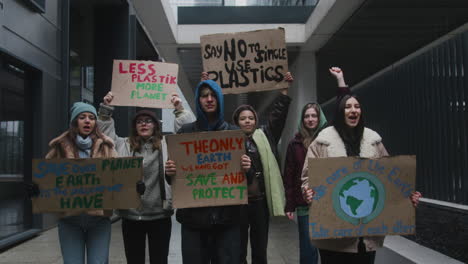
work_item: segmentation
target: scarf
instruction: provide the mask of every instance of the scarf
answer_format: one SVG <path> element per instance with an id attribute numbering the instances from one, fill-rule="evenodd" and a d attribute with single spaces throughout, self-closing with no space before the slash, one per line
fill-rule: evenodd
<path id="1" fill-rule="evenodd" d="M 271 149 L 271 147 L 267 138 L 263 131 L 260 129 L 256 129 L 252 137 L 256 144 L 259 152 L 263 168 L 264 176 L 265 192 L 270 216 L 284 216 L 285 200 L 285 195 L 284 188 L 280 171 L 277 161 Z"/>
<path id="2" fill-rule="evenodd" d="M 76 138 L 76 144 L 78 148 L 79 159 L 80 158 L 88 158 L 90 157 L 91 149 L 93 142 L 90 136 L 83 138 L 79 135 L 77 135 Z"/>

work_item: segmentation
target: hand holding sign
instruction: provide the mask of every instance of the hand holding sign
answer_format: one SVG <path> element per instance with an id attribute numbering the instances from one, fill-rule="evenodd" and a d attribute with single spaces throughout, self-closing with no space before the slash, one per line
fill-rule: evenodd
<path id="1" fill-rule="evenodd" d="M 105 97 L 104 95 L 103 101 L 104 105 L 110 105 L 114 97 L 112 93 L 112 92 L 109 91 L 106 95 Z"/>
<path id="2" fill-rule="evenodd" d="M 166 175 L 172 177 L 176 175 L 177 169 L 176 171 L 176 166 L 175 162 L 171 160 L 167 160 L 165 166 L 165 171 Z"/>
<path id="3" fill-rule="evenodd" d="M 182 101 L 178 95 L 178 94 L 175 93 L 171 95 L 171 102 L 176 110 L 183 110 Z"/>
<path id="4" fill-rule="evenodd" d="M 310 188 L 308 187 L 304 187 L 303 190 L 303 197 L 305 201 L 309 204 L 311 204 L 313 200 L 315 192 L 314 194 L 314 191 Z"/>
<path id="5" fill-rule="evenodd" d="M 294 81 L 294 79 L 291 73 L 289 72 L 287 72 L 285 76 L 284 80 L 290 84 Z M 288 88 L 283 88 L 285 89 L 281 89 L 281 93 L 285 95 L 289 94 L 288 93 Z"/>
<path id="6" fill-rule="evenodd" d="M 244 171 L 244 172 L 248 172 L 250 170 L 251 166 L 251 161 L 250 157 L 244 154 L 244 155 L 241 156 L 241 166 Z"/>
<path id="7" fill-rule="evenodd" d="M 209 76 L 208 72 L 202 72 L 201 77 L 201 81 L 209 80 Z"/>
<path id="8" fill-rule="evenodd" d="M 422 194 L 420 192 L 416 191 L 411 194 L 410 199 L 413 205 L 413 207 L 417 207 L 419 203 L 419 199 L 422 198 Z"/>

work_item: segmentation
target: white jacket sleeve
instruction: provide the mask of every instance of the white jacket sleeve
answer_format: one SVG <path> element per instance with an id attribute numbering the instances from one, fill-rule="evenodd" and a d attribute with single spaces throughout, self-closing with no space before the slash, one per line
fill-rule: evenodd
<path id="1" fill-rule="evenodd" d="M 175 116 L 174 125 L 174 131 L 176 134 L 178 130 L 185 124 L 191 123 L 195 121 L 195 117 L 191 111 L 188 111 L 184 109 L 179 109 L 181 110 L 174 110 L 173 112 Z"/>

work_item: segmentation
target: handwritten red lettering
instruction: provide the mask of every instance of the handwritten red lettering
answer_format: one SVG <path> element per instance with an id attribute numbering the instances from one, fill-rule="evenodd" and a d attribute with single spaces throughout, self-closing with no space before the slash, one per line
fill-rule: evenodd
<path id="1" fill-rule="evenodd" d="M 179 143 L 185 147 L 185 154 L 188 155 L 202 153 L 225 152 L 235 150 L 242 149 L 244 144 L 244 138 L 221 138 L 223 139 L 200 140 L 181 142 Z"/>

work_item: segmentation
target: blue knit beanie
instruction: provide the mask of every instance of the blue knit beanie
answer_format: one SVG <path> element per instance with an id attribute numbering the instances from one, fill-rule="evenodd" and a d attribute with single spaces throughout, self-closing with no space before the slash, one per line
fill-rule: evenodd
<path id="1" fill-rule="evenodd" d="M 70 123 L 80 114 L 84 112 L 89 112 L 95 115 L 96 118 L 97 116 L 97 112 L 94 106 L 91 105 L 83 102 L 75 102 L 72 107 L 70 111 L 71 112 Z"/>

